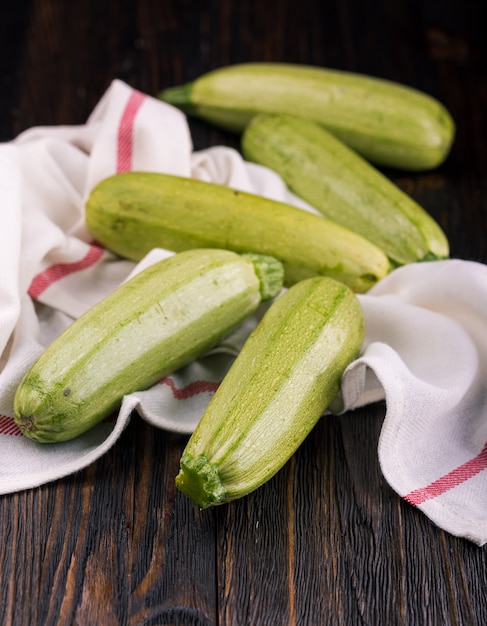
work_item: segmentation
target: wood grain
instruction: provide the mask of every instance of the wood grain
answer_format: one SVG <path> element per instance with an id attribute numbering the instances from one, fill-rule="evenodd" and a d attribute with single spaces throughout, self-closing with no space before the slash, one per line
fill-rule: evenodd
<path id="1" fill-rule="evenodd" d="M 432 525 L 424 515 L 400 499 L 384 481 L 377 460 L 377 444 L 386 408 L 379 403 L 340 417 L 324 417 L 292 459 L 270 482 L 246 498 L 210 511 L 198 511 L 173 485 L 185 439 L 154 429 L 135 416 L 116 446 L 85 471 L 42 487 L 0 498 L 0 623 L 7 626 L 74 625 L 136 626 L 161 624 L 242 626 L 295 625 L 480 626 L 487 623 L 487 550 L 447 534 Z M 166 86 L 182 83 L 218 65 L 253 60 L 303 62 L 369 73 L 411 84 L 441 99 L 451 111 L 458 125 L 455 147 L 446 163 L 433 172 L 412 174 L 390 170 L 387 174 L 421 203 L 444 226 L 452 245 L 452 256 L 487 262 L 487 115 L 487 52 L 484 34 L 487 12 L 485 2 L 472 0 L 414 1 L 363 0 L 258 2 L 175 0 L 103 1 L 19 0 L 7 2 L 1 29 L 0 139 L 5 141 L 34 125 L 83 123 L 114 77 L 153 95 Z M 195 149 L 221 144 L 238 148 L 238 138 L 193 119 L 190 123 Z"/>

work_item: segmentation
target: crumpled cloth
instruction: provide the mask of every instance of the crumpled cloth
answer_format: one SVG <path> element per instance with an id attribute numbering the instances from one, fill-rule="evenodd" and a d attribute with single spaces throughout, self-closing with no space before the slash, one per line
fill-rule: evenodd
<path id="1" fill-rule="evenodd" d="M 79 315 L 130 276 L 171 251 L 154 250 L 138 264 L 120 259 L 97 245 L 86 228 L 83 215 L 85 199 L 95 184 L 111 174 L 131 170 L 161 171 L 211 181 L 292 203 L 304 210 L 314 210 L 289 192 L 280 177 L 266 168 L 245 162 L 237 151 L 222 145 L 194 152 L 186 116 L 169 105 L 114 80 L 84 125 L 31 128 L 0 147 L 0 489 L 2 495 L 38 486 L 84 468 L 116 444 L 133 411 L 156 427 L 185 434 L 192 432 L 213 393 L 264 309 L 264 305 L 215 350 L 145 391 L 126 396 L 118 415 L 72 441 L 56 444 L 36 444 L 21 435 L 13 420 L 13 399 L 18 382 L 45 346 Z M 487 265 L 454 259 L 411 265 L 397 269 L 366 294 L 358 296 L 366 317 L 366 338 L 361 355 L 344 373 L 341 393 L 330 408 L 335 415 L 376 401 L 385 401 L 385 415 L 378 446 L 378 458 L 385 479 L 400 497 L 420 509 L 434 524 L 448 532 L 483 546 L 487 538 Z"/>

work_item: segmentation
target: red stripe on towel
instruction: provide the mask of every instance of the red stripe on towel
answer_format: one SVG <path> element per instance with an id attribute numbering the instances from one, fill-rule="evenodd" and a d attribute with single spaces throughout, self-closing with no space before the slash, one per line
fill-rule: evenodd
<path id="1" fill-rule="evenodd" d="M 415 490 L 404 496 L 404 499 L 411 504 L 417 506 L 428 500 L 439 496 L 451 489 L 458 486 L 487 468 L 487 442 L 480 453 L 475 457 L 461 465 L 455 469 L 436 480 L 426 487 Z"/>
<path id="2" fill-rule="evenodd" d="M 47 268 L 36 276 L 33 280 L 28 291 L 29 295 L 33 298 L 38 298 L 45 289 L 58 280 L 68 275 L 78 271 L 86 269 L 97 263 L 102 257 L 104 253 L 104 249 L 96 245 L 90 245 L 90 248 L 84 257 L 78 261 L 70 263 L 63 263 L 55 264 Z"/>
<path id="3" fill-rule="evenodd" d="M 177 388 L 172 378 L 166 378 L 160 381 L 163 384 L 167 385 L 171 390 L 176 400 L 183 400 L 199 394 L 208 392 L 212 393 L 215 392 L 219 385 L 219 383 L 201 380 L 194 381 L 182 388 Z"/>
<path id="4" fill-rule="evenodd" d="M 0 415 L 0 435 L 4 435 L 21 436 L 22 434 L 20 430 L 11 417 L 3 415 Z"/>
<path id="5" fill-rule="evenodd" d="M 146 97 L 144 94 L 136 90 L 134 90 L 128 100 L 121 118 L 118 130 L 117 145 L 117 162 L 116 169 L 117 173 L 126 172 L 132 169 L 134 134 L 134 124 L 137 113 Z"/>

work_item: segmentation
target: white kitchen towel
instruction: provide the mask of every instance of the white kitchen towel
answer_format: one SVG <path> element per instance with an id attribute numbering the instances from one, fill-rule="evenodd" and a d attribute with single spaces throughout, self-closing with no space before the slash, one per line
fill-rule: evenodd
<path id="1" fill-rule="evenodd" d="M 139 265 L 116 257 L 94 242 L 84 223 L 84 201 L 95 184 L 108 175 L 129 170 L 159 171 L 208 180 L 294 204 L 305 210 L 314 210 L 291 194 L 278 176 L 267 169 L 244 161 L 238 152 L 222 145 L 194 152 L 186 117 L 174 108 L 115 79 L 84 125 L 31 128 L 0 148 L 0 495 L 31 488 L 73 473 L 97 459 L 115 444 L 134 411 L 157 428 L 190 434 L 216 388 L 264 309 L 264 305 L 216 350 L 145 391 L 126 396 L 118 415 L 70 442 L 42 446 L 23 437 L 13 422 L 13 396 L 21 377 L 46 345 L 79 315 L 139 269 L 172 252 L 154 249 Z M 487 539 L 487 266 L 461 259 L 409 265 L 396 270 L 365 295 L 359 296 L 366 318 L 366 339 L 362 353 L 343 376 L 341 396 L 330 407 L 337 414 L 380 400 L 385 401 L 385 416 L 377 453 L 385 479 L 403 499 L 422 510 L 438 527 L 483 546 Z"/>

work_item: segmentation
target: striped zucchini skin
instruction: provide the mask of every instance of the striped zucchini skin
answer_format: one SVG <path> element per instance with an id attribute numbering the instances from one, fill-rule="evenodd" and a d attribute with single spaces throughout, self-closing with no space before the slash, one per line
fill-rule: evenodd
<path id="1" fill-rule="evenodd" d="M 306 201 L 328 218 L 358 232 L 381 248 L 396 266 L 423 260 L 447 258 L 449 254 L 448 240 L 439 225 L 423 208 L 372 165 L 315 122 L 298 117 L 273 114 L 259 114 L 250 121 L 242 136 L 242 150 L 245 158 L 270 168 L 278 173 L 294 193 Z"/>
<path id="2" fill-rule="evenodd" d="M 241 497 L 256 489 L 272 477 L 288 460 L 301 444 L 338 393 L 343 372 L 360 351 L 364 338 L 364 317 L 357 298 L 349 288 L 333 279 L 318 277 L 300 282 L 275 300 L 247 341 L 214 395 L 182 454 L 176 486 L 201 508 L 224 503 Z"/>
<path id="3" fill-rule="evenodd" d="M 251 251 L 275 257 L 282 262 L 285 272 L 285 284 L 289 285 L 314 275 L 325 275 L 341 280 L 357 292 L 364 292 L 389 272 L 390 263 L 383 251 L 356 233 L 322 217 L 283 203 L 231 189 L 225 186 L 193 179 L 157 173 L 130 172 L 110 177 L 100 182 L 92 191 L 86 203 L 86 223 L 95 238 L 109 249 L 123 257 L 138 260 L 154 247 L 160 247 L 175 251 L 200 247 L 223 248 L 241 253 Z"/>
<path id="4" fill-rule="evenodd" d="M 449 112 L 440 102 L 425 93 L 397 83 L 361 74 L 305 65 L 278 63 L 248 63 L 226 66 L 212 71 L 185 85 L 168 88 L 160 93 L 159 97 L 193 115 L 200 117 L 218 126 L 240 133 L 256 113 L 277 113 L 297 115 L 316 121 L 370 161 L 382 165 L 412 170 L 426 170 L 436 167 L 444 161 L 450 150 L 455 134 L 455 124 Z"/>
<path id="5" fill-rule="evenodd" d="M 261 284 L 254 269 L 257 262 L 261 274 L 269 273 L 273 287 L 267 295 L 276 295 L 282 287 L 283 272 L 279 262 L 273 259 L 258 257 L 253 260 L 225 250 L 193 250 L 172 256 L 149 267 L 126 282 L 75 321 L 47 347 L 21 381 L 14 398 L 14 418 L 22 432 L 28 437 L 42 443 L 65 441 L 81 434 L 109 415 L 118 408 L 124 395 L 153 385 L 164 376 L 188 363 L 211 348 L 226 334 L 257 308 L 261 301 Z"/>

